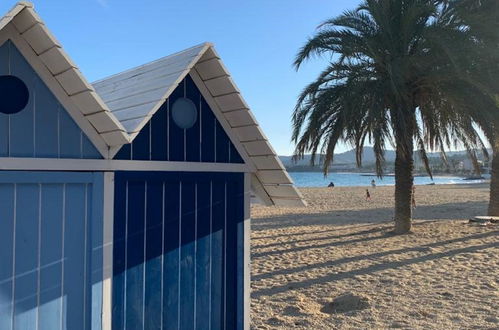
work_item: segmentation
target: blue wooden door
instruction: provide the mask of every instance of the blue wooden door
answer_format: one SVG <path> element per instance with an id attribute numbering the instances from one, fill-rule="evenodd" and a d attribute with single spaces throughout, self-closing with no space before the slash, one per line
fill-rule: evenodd
<path id="1" fill-rule="evenodd" d="M 237 257 L 238 245 L 237 227 L 244 218 L 243 173 L 215 173 L 117 172 L 115 178 L 114 270 L 113 293 L 113 329 L 239 329 L 243 324 L 238 324 L 237 303 L 242 296 L 237 281 Z"/>
<path id="2" fill-rule="evenodd" d="M 102 235 L 102 214 L 99 199 L 102 199 L 102 175 L 89 173 L 10 172 L 0 172 L 0 330 L 28 330 L 101 329 Z"/>

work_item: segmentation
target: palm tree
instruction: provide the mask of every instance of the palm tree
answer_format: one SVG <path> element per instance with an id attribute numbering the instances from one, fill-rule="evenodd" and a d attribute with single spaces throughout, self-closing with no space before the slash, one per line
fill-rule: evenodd
<path id="1" fill-rule="evenodd" d="M 459 24 L 469 29 L 469 31 L 475 39 L 477 44 L 476 49 L 479 54 L 475 61 L 480 69 L 483 81 L 496 96 L 496 103 L 481 104 L 482 107 L 488 106 L 497 108 L 494 110 L 499 113 L 499 85 L 497 81 L 499 77 L 499 1 L 495 0 L 453 0 L 448 4 L 451 15 Z M 488 215 L 499 216 L 499 123 L 487 121 L 477 117 L 476 120 L 485 134 L 491 145 L 493 154 L 493 159 L 491 165 L 491 175 L 490 194 Z"/>
<path id="2" fill-rule="evenodd" d="M 294 64 L 297 70 L 306 61 L 315 56 L 328 56 L 329 64 L 316 80 L 306 86 L 298 99 L 293 115 L 293 140 L 296 144 L 295 158 L 301 158 L 310 151 L 312 164 L 321 153 L 324 175 L 332 162 L 336 145 L 341 142 L 351 144 L 357 151 L 357 164 L 361 165 L 362 149 L 366 142 L 372 144 L 375 153 L 377 175 L 383 176 L 384 152 L 388 143 L 396 149 L 395 171 L 395 233 L 405 233 L 411 230 L 411 203 L 413 180 L 413 152 L 416 148 L 431 177 L 431 172 L 426 153 L 428 149 L 441 151 L 444 158 L 446 148 L 462 146 L 467 149 L 471 158 L 477 164 L 475 151 L 485 147 L 478 133 L 473 114 L 485 122 L 496 115 L 491 109 L 474 108 L 469 101 L 470 96 L 483 100 L 490 100 L 491 96 L 481 83 L 480 76 L 473 68 L 476 42 L 471 34 L 450 15 L 449 6 L 439 1 L 427 0 L 365 0 L 356 10 L 347 11 L 338 17 L 325 21 L 299 51 Z"/>

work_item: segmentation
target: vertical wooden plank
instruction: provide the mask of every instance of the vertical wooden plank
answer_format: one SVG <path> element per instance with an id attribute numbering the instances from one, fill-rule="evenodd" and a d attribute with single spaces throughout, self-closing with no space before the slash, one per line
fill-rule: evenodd
<path id="1" fill-rule="evenodd" d="M 102 300 L 102 323 L 101 328 L 107 330 L 112 329 L 112 321 L 113 299 L 112 295 L 113 272 L 113 267 L 114 227 L 115 182 L 115 172 L 105 172 L 103 175 L 103 198 L 102 202 L 103 226 L 103 271 Z"/>
<path id="2" fill-rule="evenodd" d="M 43 184 L 41 188 L 41 220 L 40 281 L 40 302 L 38 322 L 40 330 L 51 330 L 60 329 L 61 322 L 62 304 L 61 290 L 62 276 L 62 266 L 63 204 L 63 191 L 64 189 L 62 184 Z"/>
<path id="3" fill-rule="evenodd" d="M 202 151 L 201 152 L 202 162 L 214 162 L 216 149 L 215 144 L 215 126 L 216 120 L 214 115 L 207 102 L 202 97 L 200 112 L 202 117 L 201 122 L 202 127 L 201 146 Z"/>
<path id="4" fill-rule="evenodd" d="M 142 329 L 143 325 L 144 293 L 144 246 L 145 210 L 146 186 L 145 182 L 133 181 L 129 181 L 128 186 L 128 205 L 127 242 L 126 247 L 127 259 L 125 287 L 125 327 L 128 329 Z"/>
<path id="5" fill-rule="evenodd" d="M 238 254 L 237 258 L 238 264 L 238 281 L 237 290 L 238 294 L 237 301 L 237 316 L 238 314 L 237 323 L 238 329 L 250 330 L 250 267 L 251 263 L 250 256 L 250 237 L 251 233 L 250 220 L 251 180 L 251 173 L 243 173 L 244 177 L 240 179 L 243 180 L 243 189 L 242 208 L 240 216 L 242 216 L 242 221 L 238 222 Z"/>
<path id="6" fill-rule="evenodd" d="M 230 173 L 232 174 L 226 174 L 228 177 L 227 184 L 226 205 L 227 203 L 226 224 L 226 263 L 225 267 L 226 289 L 226 329 L 236 329 L 237 303 L 237 281 L 238 269 L 237 265 L 238 249 L 237 232 L 238 224 L 243 218 L 241 213 L 243 200 L 242 186 L 237 178 L 238 174 Z"/>
<path id="7" fill-rule="evenodd" d="M 211 240 L 211 195 L 210 182 L 199 182 L 197 186 L 197 226 L 196 273 L 196 320 L 195 329 L 202 329 L 210 326 L 210 307 L 211 285 L 211 262 L 210 258 Z"/>
<path id="8" fill-rule="evenodd" d="M 224 278 L 224 265 L 225 261 L 224 256 L 225 246 L 225 242 L 224 238 L 225 234 L 225 191 L 225 183 L 222 181 L 213 181 L 212 188 L 212 198 L 213 220 L 211 244 L 212 274 L 211 272 L 211 329 L 224 329 L 225 322 L 224 307 L 225 303 Z"/>
<path id="9" fill-rule="evenodd" d="M 195 261 L 195 216 L 195 184 L 192 182 L 183 182 L 181 186 L 182 187 L 181 202 L 182 213 L 181 218 L 181 235 L 180 278 L 180 295 L 182 298 L 180 301 L 180 322 L 181 326 L 189 329 L 194 327 L 195 296 L 194 298 L 195 289 L 194 267 Z"/>
<path id="10" fill-rule="evenodd" d="M 5 114 L 0 114 L 0 157 L 4 157 L 8 156 L 9 132 L 9 116 Z M 0 46 L 0 75 L 7 75 L 9 72 L 9 47 L 10 41 L 6 41 L 3 45 Z"/>
<path id="11" fill-rule="evenodd" d="M 147 186 L 147 205 L 146 244 L 145 285 L 144 300 L 144 329 L 151 329 L 149 330 L 161 329 L 162 325 L 161 319 L 162 315 L 161 287 L 162 281 L 162 251 L 163 223 L 163 203 L 164 199 L 163 192 L 163 184 L 161 180 L 150 180 Z"/>
<path id="12" fill-rule="evenodd" d="M 165 212 L 164 235 L 164 247 L 163 251 L 164 255 L 163 266 L 163 329 L 179 329 L 179 322 L 179 272 L 180 254 L 179 256 L 180 239 L 179 235 L 180 231 L 180 187 L 179 183 L 166 182 L 165 187 Z"/>
<path id="13" fill-rule="evenodd" d="M 34 106 L 37 95 L 34 87 L 38 82 L 39 79 L 33 70 L 15 47 L 14 45 L 9 46 L 10 57 L 10 73 L 20 78 L 27 86 L 30 94 L 29 101 L 24 110 L 10 116 L 10 156 L 15 157 L 33 157 L 34 153 Z"/>
<path id="14" fill-rule="evenodd" d="M 127 195 L 128 189 L 127 184 L 123 177 L 117 174 L 115 178 L 114 220 L 113 231 L 113 261 L 112 312 L 112 330 L 124 329 L 125 280 L 126 266 L 126 239 L 127 215 Z"/>
<path id="15" fill-rule="evenodd" d="M 58 155 L 58 109 L 61 107 L 54 97 L 42 81 L 38 81 L 36 85 L 35 114 L 35 157 L 53 157 Z"/>
<path id="16" fill-rule="evenodd" d="M 122 147 L 119 151 L 114 158 L 114 159 L 125 160 L 131 160 L 131 144 L 127 144 L 123 146 Z"/>
<path id="17" fill-rule="evenodd" d="M 0 266 L 0 329 L 12 330 L 12 315 L 13 307 L 12 303 L 13 269 L 12 270 L 13 263 L 14 249 L 13 247 L 15 234 L 14 229 L 14 219 L 15 215 L 14 208 L 15 204 L 14 199 L 14 184 L 0 184 Z"/>
<path id="18" fill-rule="evenodd" d="M 15 250 L 15 276 L 14 283 L 15 287 L 14 294 L 14 329 L 24 330 L 25 329 L 36 329 L 37 313 L 38 265 L 38 246 L 39 224 L 39 186 L 36 184 L 18 184 L 16 191 L 16 201 Z"/>
<path id="19" fill-rule="evenodd" d="M 176 125 L 172 118 L 172 113 L 171 109 L 173 105 L 178 98 L 184 97 L 184 89 L 185 83 L 184 81 L 178 85 L 178 86 L 169 98 L 169 106 L 170 110 L 168 115 L 169 117 L 169 126 L 168 132 L 169 148 L 169 161 L 185 161 L 184 154 L 184 129 L 182 129 Z"/>
<path id="20" fill-rule="evenodd" d="M 230 141 L 225 131 L 219 122 L 217 120 L 216 127 L 216 162 L 221 163 L 228 163 L 229 161 L 229 147 L 231 142 Z"/>
<path id="21" fill-rule="evenodd" d="M 234 145 L 231 141 L 229 141 L 230 147 L 230 157 L 229 162 L 231 163 L 244 164 L 244 161 L 237 150 Z"/>
<path id="22" fill-rule="evenodd" d="M 156 113 L 152 118 L 151 123 L 151 135 L 152 139 L 151 152 L 151 159 L 159 161 L 166 161 L 168 153 L 168 143 L 167 139 L 168 131 L 167 108 L 167 102 L 165 102 Z"/>
<path id="23" fill-rule="evenodd" d="M 60 158 L 81 158 L 81 137 L 79 128 L 66 111 L 65 109 L 59 107 L 59 130 Z"/>
<path id="24" fill-rule="evenodd" d="M 151 153 L 150 152 L 150 142 L 151 134 L 150 130 L 151 126 L 150 122 L 148 122 L 137 136 L 132 143 L 133 144 L 132 149 L 132 160 L 150 160 Z"/>
<path id="25" fill-rule="evenodd" d="M 64 306 L 64 314 L 63 327 L 74 329 L 85 329 L 85 325 L 90 321 L 85 317 L 85 308 L 87 304 L 85 300 L 85 286 L 84 288 L 86 267 L 85 262 L 85 242 L 88 234 L 86 224 L 88 215 L 86 206 L 88 202 L 86 194 L 86 185 L 82 184 L 66 184 L 65 199 L 64 240 L 64 268 L 63 272 Z"/>
<path id="26" fill-rule="evenodd" d="M 103 204 L 109 200 L 105 200 L 104 193 L 104 173 L 97 172 L 92 174 L 92 184 L 88 184 L 87 195 L 87 213 L 89 217 L 87 221 L 87 231 L 90 235 L 87 241 L 87 263 L 88 267 L 87 274 L 87 281 L 86 302 L 88 307 L 85 310 L 87 314 L 86 316 L 89 320 L 87 327 L 91 329 L 99 330 L 102 328 L 103 304 L 103 289 L 104 269 L 103 271 L 104 262 L 103 258 L 104 254 L 104 206 Z"/>
<path id="27" fill-rule="evenodd" d="M 102 156 L 99 152 L 84 133 L 80 130 L 80 134 L 82 135 L 82 158 L 89 159 L 100 159 L 104 158 Z"/>
<path id="28" fill-rule="evenodd" d="M 199 91 L 190 77 L 190 76 L 185 77 L 186 91 L 186 97 L 194 102 L 196 106 L 197 110 L 197 119 L 194 126 L 186 130 L 186 142 L 185 146 L 186 150 L 186 161 L 195 162 L 200 162 L 200 154 L 199 150 L 200 146 L 200 123 L 199 116 L 200 112 L 199 105 L 200 92 Z"/>

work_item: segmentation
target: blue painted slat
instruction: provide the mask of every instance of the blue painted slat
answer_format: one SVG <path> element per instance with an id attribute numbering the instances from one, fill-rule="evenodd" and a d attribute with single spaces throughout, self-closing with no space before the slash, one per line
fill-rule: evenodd
<path id="1" fill-rule="evenodd" d="M 244 161 L 235 147 L 234 144 L 230 143 L 230 158 L 229 162 L 232 163 L 244 164 Z"/>
<path id="2" fill-rule="evenodd" d="M 146 239 L 145 290 L 144 295 L 145 299 L 144 304 L 144 329 L 148 330 L 161 329 L 162 325 L 162 283 L 161 279 L 162 275 L 162 266 L 163 218 L 164 208 L 163 183 L 160 181 L 148 181 L 147 190 L 147 205 L 146 212 L 147 216 L 146 231 Z"/>
<path id="3" fill-rule="evenodd" d="M 224 263 L 225 239 L 224 241 L 225 229 L 224 227 L 225 223 L 225 184 L 213 180 L 212 204 L 213 211 L 212 248 L 212 252 L 211 256 L 212 260 L 211 307 L 211 329 L 224 329 L 224 308 L 225 304 L 224 277 Z"/>
<path id="4" fill-rule="evenodd" d="M 89 159 L 98 159 L 102 158 L 102 157 L 99 152 L 95 147 L 85 135 L 82 131 L 81 133 L 82 137 L 82 158 Z"/>
<path id="5" fill-rule="evenodd" d="M 36 88 L 39 78 L 34 74 L 32 69 L 16 48 L 12 45 L 10 45 L 10 66 L 11 74 L 17 76 L 26 84 L 30 94 L 29 101 L 24 110 L 16 114 L 10 115 L 10 155 L 13 157 L 34 157 L 34 101 L 36 98 Z"/>
<path id="6" fill-rule="evenodd" d="M 231 143 L 228 137 L 223 128 L 219 122 L 217 122 L 216 125 L 216 162 L 223 163 L 228 163 L 230 158 L 229 154 L 230 152 L 230 145 Z"/>
<path id="7" fill-rule="evenodd" d="M 64 246 L 64 268 L 63 287 L 65 296 L 64 305 L 63 326 L 76 330 L 81 329 L 85 329 L 84 325 L 89 325 L 89 321 L 86 310 L 88 308 L 87 304 L 84 285 L 86 284 L 86 257 L 88 253 L 85 241 L 88 235 L 87 226 L 88 216 L 86 206 L 89 201 L 86 198 L 86 185 L 80 184 L 67 184 L 65 189 Z"/>
<path id="8" fill-rule="evenodd" d="M 60 138 L 60 154 L 61 158 L 81 158 L 81 141 L 81 135 L 79 130 L 77 126 L 74 122 L 65 111 L 64 109 L 59 109 L 59 116 Z"/>
<path id="9" fill-rule="evenodd" d="M 145 215 L 145 196 L 146 186 L 144 182 L 129 181 L 128 186 L 128 210 L 127 245 L 126 249 L 127 257 L 127 267 L 125 285 L 126 290 L 125 295 L 125 324 L 127 329 L 138 329 L 142 327 L 143 321 L 143 312 L 144 268 L 144 237 Z"/>
<path id="10" fill-rule="evenodd" d="M 0 271 L 0 329 L 11 330 L 12 328 L 12 322 L 11 318 L 13 306 L 12 303 L 12 278 L 13 272 L 12 268 L 13 264 L 13 250 L 14 228 L 14 184 L 0 184 L 0 260 L 1 264 Z"/>
<path id="11" fill-rule="evenodd" d="M 40 246 L 40 296 L 39 319 L 39 328 L 45 330 L 60 329 L 61 324 L 62 304 L 61 289 L 62 291 L 62 242 L 64 188 L 62 184 L 44 184 L 41 188 L 41 231 L 40 235 L 41 239 Z"/>
<path id="12" fill-rule="evenodd" d="M 151 160 L 166 161 L 168 158 L 168 130 L 167 103 L 165 102 L 156 113 L 151 121 Z"/>
<path id="13" fill-rule="evenodd" d="M 9 126 L 9 116 L 4 114 L 0 114 L 0 157 L 4 157 L 8 156 L 8 152 L 9 132 L 8 128 Z M 9 62 L 8 64 L 9 54 L 8 43 L 11 43 L 9 41 L 0 47 L 0 75 L 7 75 L 9 71 Z"/>
<path id="14" fill-rule="evenodd" d="M 103 285 L 102 281 L 104 273 L 103 266 L 103 243 L 104 237 L 103 233 L 104 223 L 103 219 L 104 207 L 104 173 L 93 173 L 94 178 L 91 189 L 88 189 L 88 198 L 91 202 L 88 206 L 88 214 L 92 214 L 92 220 L 89 224 L 88 232 L 91 233 L 90 246 L 90 251 L 91 259 L 89 262 L 89 279 L 90 277 L 89 293 L 92 299 L 87 301 L 91 306 L 91 329 L 100 330 L 102 325 L 102 305 Z M 112 267 L 112 265 L 104 265 L 107 267 Z"/>
<path id="15" fill-rule="evenodd" d="M 179 271 L 179 262 L 180 264 L 179 253 L 180 213 L 180 187 L 179 183 L 171 183 L 169 182 L 165 184 L 165 206 L 164 243 L 163 284 L 163 329 L 178 329 L 179 325 Z"/>
<path id="16" fill-rule="evenodd" d="M 112 328 L 116 330 L 124 328 L 125 277 L 126 265 L 126 235 L 127 213 L 127 185 L 126 181 L 116 179 L 115 184 L 115 203 L 114 212 L 113 241 L 113 266 L 112 315 Z"/>
<path id="17" fill-rule="evenodd" d="M 215 162 L 215 138 L 216 130 L 215 132 L 216 123 L 216 119 L 209 106 L 203 97 L 201 104 L 201 119 L 202 131 L 201 142 L 202 162 Z"/>
<path id="18" fill-rule="evenodd" d="M 151 146 L 150 148 L 151 132 L 150 130 L 151 126 L 149 121 L 144 127 L 138 135 L 133 142 L 132 149 L 132 159 L 137 160 L 151 160 Z"/>
<path id="19" fill-rule="evenodd" d="M 126 144 L 121 148 L 117 154 L 116 153 L 115 159 L 126 160 L 130 160 L 132 159 L 131 154 L 131 144 Z"/>
<path id="20" fill-rule="evenodd" d="M 206 328 L 210 323 L 210 305 L 211 283 L 210 250 L 211 252 L 211 193 L 210 182 L 203 182 L 197 184 L 197 231 L 196 235 L 197 239 L 196 258 L 196 302 L 195 329 L 201 329 Z"/>
<path id="21" fill-rule="evenodd" d="M 15 243 L 15 276 L 14 329 L 24 330 L 25 329 L 34 329 L 36 326 L 36 317 L 37 295 L 32 293 L 37 292 L 38 274 L 38 252 L 39 218 L 39 186 L 36 184 L 23 184 L 17 186 L 16 190 Z"/>
<path id="22" fill-rule="evenodd" d="M 237 329 L 237 298 L 238 294 L 237 277 L 243 275 L 235 271 L 238 269 L 237 257 L 238 237 L 238 224 L 243 218 L 241 211 L 244 201 L 241 184 L 237 181 L 226 181 L 227 195 L 230 200 L 227 204 L 226 235 L 226 266 L 225 278 L 226 286 L 226 329 Z"/>
<path id="23" fill-rule="evenodd" d="M 40 82 L 36 86 L 35 113 L 35 157 L 53 157 L 54 155 L 58 155 L 58 145 L 59 141 L 58 126 L 58 110 L 60 106 L 48 89 L 44 84 Z"/>
<path id="24" fill-rule="evenodd" d="M 169 123 L 168 130 L 169 138 L 168 136 L 169 144 L 169 161 L 185 161 L 184 146 L 184 136 L 185 130 L 177 126 L 173 120 L 171 111 L 169 111 Z M 184 97 L 184 81 L 178 85 L 178 86 L 169 98 L 170 109 L 178 98 Z"/>
<path id="25" fill-rule="evenodd" d="M 186 161 L 195 162 L 201 162 L 200 155 L 200 132 L 199 109 L 201 96 L 199 91 L 195 84 L 190 76 L 185 77 L 186 91 L 186 97 L 193 101 L 197 109 L 197 119 L 193 127 L 186 130 Z"/>
<path id="26" fill-rule="evenodd" d="M 195 232 L 196 228 L 195 199 L 195 183 L 182 181 L 181 190 L 182 190 L 181 199 L 181 207 L 182 209 L 181 220 L 180 277 L 180 295 L 182 298 L 180 301 L 180 324 L 186 328 L 194 328 L 195 298 L 195 273 Z"/>

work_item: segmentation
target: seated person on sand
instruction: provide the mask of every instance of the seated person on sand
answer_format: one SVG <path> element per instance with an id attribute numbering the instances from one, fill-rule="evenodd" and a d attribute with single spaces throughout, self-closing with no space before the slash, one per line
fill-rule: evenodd
<path id="1" fill-rule="evenodd" d="M 329 188 L 334 188 L 334 183 L 332 182 L 331 181 L 328 185 Z"/>

